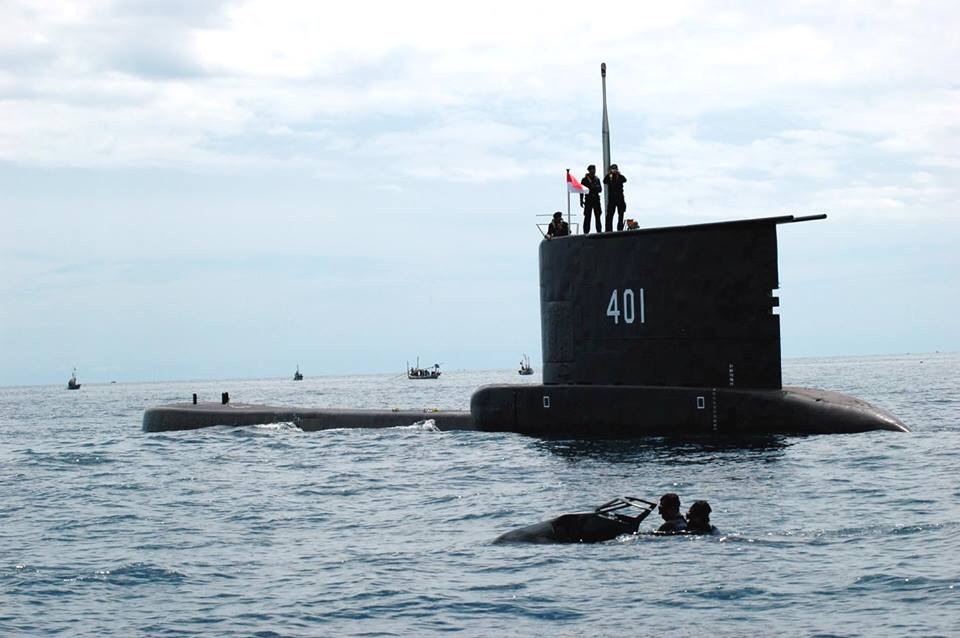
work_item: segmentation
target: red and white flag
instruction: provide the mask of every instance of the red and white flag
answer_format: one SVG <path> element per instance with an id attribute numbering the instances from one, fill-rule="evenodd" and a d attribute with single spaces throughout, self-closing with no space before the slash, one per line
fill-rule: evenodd
<path id="1" fill-rule="evenodd" d="M 567 182 L 567 186 L 568 192 L 574 193 L 585 194 L 589 194 L 589 188 L 585 187 L 568 171 L 566 176 Z"/>

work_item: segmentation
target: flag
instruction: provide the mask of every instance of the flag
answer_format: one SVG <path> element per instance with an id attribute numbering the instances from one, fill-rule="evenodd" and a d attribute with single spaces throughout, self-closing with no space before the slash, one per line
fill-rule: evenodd
<path id="1" fill-rule="evenodd" d="M 589 194 L 589 188 L 585 187 L 568 171 L 566 176 L 567 182 L 567 188 L 569 193 Z"/>

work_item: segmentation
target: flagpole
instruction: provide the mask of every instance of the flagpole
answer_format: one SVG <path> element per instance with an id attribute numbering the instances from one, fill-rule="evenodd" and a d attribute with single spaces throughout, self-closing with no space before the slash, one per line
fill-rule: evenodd
<path id="1" fill-rule="evenodd" d="M 566 171 L 565 187 L 567 198 L 567 218 L 568 228 L 571 224 L 570 199 L 570 170 L 569 167 Z"/>

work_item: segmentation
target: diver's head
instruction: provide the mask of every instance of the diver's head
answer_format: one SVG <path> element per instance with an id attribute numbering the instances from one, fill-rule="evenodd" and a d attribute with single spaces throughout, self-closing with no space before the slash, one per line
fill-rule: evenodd
<path id="1" fill-rule="evenodd" d="M 670 520 L 678 517 L 680 513 L 680 507 L 681 503 L 678 495 L 674 493 L 665 493 L 660 499 L 658 510 L 664 520 Z"/>
<path id="2" fill-rule="evenodd" d="M 693 503 L 689 509 L 686 517 L 689 522 L 701 522 L 705 524 L 709 524 L 709 517 L 712 509 L 707 501 L 699 500 Z"/>

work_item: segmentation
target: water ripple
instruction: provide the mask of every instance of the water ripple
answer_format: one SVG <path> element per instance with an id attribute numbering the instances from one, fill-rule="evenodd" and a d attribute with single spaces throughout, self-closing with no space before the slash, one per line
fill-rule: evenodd
<path id="1" fill-rule="evenodd" d="M 876 433 L 844 436 L 618 441 L 543 440 L 511 434 L 437 431 L 429 419 L 391 430 L 342 430 L 304 433 L 290 423 L 145 435 L 138 422 L 145 406 L 228 392 L 239 401 L 334 407 L 466 408 L 474 386 L 514 381 L 515 373 L 451 373 L 432 385 L 380 376 L 304 379 L 92 386 L 72 394 L 52 388 L 0 389 L 0 414 L 5 436 L 0 442 L 0 635 L 265 636 L 357 635 L 402 636 L 457 632 L 466 635 L 619 635 L 630 632 L 742 635 L 953 635 L 960 612 L 960 568 L 955 567 L 960 525 L 960 356 L 924 354 L 922 366 L 915 357 L 787 361 L 783 376 L 791 384 L 832 387 L 888 408 L 915 428 L 910 436 Z M 720 535 L 706 537 L 625 536 L 599 545 L 534 546 L 493 544 L 502 532 L 571 511 L 585 511 L 617 494 L 651 498 L 675 490 L 684 500 L 709 499 Z"/>

